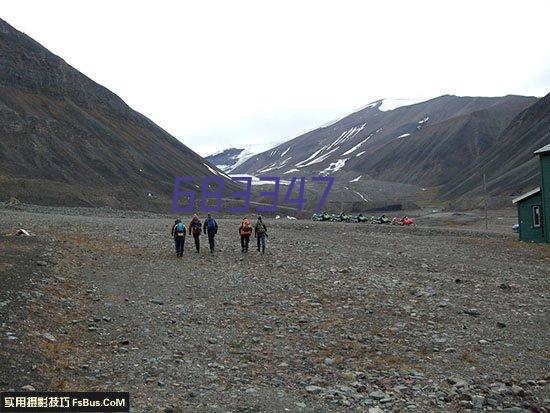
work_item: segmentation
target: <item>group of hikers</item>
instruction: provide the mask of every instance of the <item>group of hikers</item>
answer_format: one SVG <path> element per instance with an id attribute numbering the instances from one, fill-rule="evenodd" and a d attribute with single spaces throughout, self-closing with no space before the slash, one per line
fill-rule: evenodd
<path id="1" fill-rule="evenodd" d="M 187 226 L 179 219 L 176 219 L 171 230 L 171 234 L 174 239 L 177 257 L 182 257 L 183 255 L 185 240 L 187 234 L 193 236 L 195 245 L 196 253 L 200 253 L 200 236 L 205 233 L 208 237 L 210 253 L 214 253 L 215 249 L 215 237 L 218 231 L 218 224 L 211 214 L 208 214 L 203 224 L 195 213 Z M 248 252 L 250 238 L 253 233 L 257 241 L 257 251 L 265 254 L 267 233 L 267 228 L 260 215 L 258 216 L 257 221 L 253 227 L 250 221 L 247 217 L 243 218 L 238 229 L 240 237 L 241 247 L 241 252 Z"/>

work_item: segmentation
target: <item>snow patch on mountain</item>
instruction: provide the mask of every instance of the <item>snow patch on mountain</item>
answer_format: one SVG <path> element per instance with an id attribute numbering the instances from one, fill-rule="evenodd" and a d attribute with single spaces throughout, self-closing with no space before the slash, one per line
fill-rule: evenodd
<path id="1" fill-rule="evenodd" d="M 249 145 L 246 145 L 242 151 L 237 155 L 231 157 L 237 161 L 232 165 L 226 169 L 224 167 L 223 171 L 228 173 L 234 170 L 239 166 L 249 159 L 258 154 L 263 152 L 267 149 L 266 146 L 268 144 L 253 144 Z"/>
<path id="2" fill-rule="evenodd" d="M 202 164 L 212 173 L 216 175 L 222 176 L 228 179 L 231 179 L 229 175 L 228 175 L 223 172 L 216 171 L 215 169 L 211 168 L 208 164 L 204 163 Z"/>
<path id="3" fill-rule="evenodd" d="M 334 146 L 338 144 L 341 144 L 347 140 L 352 138 L 358 134 L 359 132 L 363 130 L 366 125 L 366 123 L 365 123 L 358 127 L 357 126 L 353 127 L 348 130 L 343 132 L 339 137 L 328 146 L 327 150 Z"/>
<path id="4" fill-rule="evenodd" d="M 274 181 L 264 181 L 260 180 L 260 178 L 256 176 L 247 174 L 233 174 L 229 176 L 232 178 L 251 178 L 251 184 L 255 186 L 258 185 L 274 185 Z M 280 179 L 279 181 L 280 185 L 290 185 L 290 181 L 288 180 L 284 180 Z M 239 181 L 242 182 L 244 181 Z"/>
<path id="5" fill-rule="evenodd" d="M 368 199 L 362 194 L 356 191 L 352 191 L 360 197 L 363 201 L 368 202 Z"/>
<path id="6" fill-rule="evenodd" d="M 320 173 L 324 175 L 331 173 L 334 173 L 338 171 L 344 167 L 346 162 L 349 158 L 342 158 L 344 159 L 339 159 L 335 162 L 331 162 L 328 167 L 321 171 Z"/>
<path id="7" fill-rule="evenodd" d="M 345 156 L 350 154 L 356 150 L 362 145 L 370 139 L 373 135 L 371 133 L 367 138 L 362 141 L 347 151 L 342 154 L 342 156 Z"/>
<path id="8" fill-rule="evenodd" d="M 306 159 L 297 163 L 295 166 L 298 167 L 304 166 L 303 164 L 315 158 L 320 152 L 324 150 L 327 146 L 325 145 L 320 149 L 315 152 Z"/>
<path id="9" fill-rule="evenodd" d="M 275 169 L 278 169 L 276 165 L 278 164 L 274 163 L 267 167 L 257 171 L 259 173 L 265 173 Z"/>
<path id="10" fill-rule="evenodd" d="M 349 181 L 350 183 L 357 182 L 361 179 L 362 175 L 359 176 Z"/>
<path id="11" fill-rule="evenodd" d="M 300 165 L 297 164 L 296 166 L 299 167 L 305 167 L 309 166 L 313 164 L 319 163 L 323 161 L 334 152 L 339 149 L 339 146 L 330 151 L 304 164 L 300 163 Z"/>
<path id="12" fill-rule="evenodd" d="M 216 175 L 218 175 L 218 172 L 205 163 L 202 164 L 212 173 Z"/>
<path id="13" fill-rule="evenodd" d="M 295 168 L 294 168 L 292 169 L 291 169 L 283 173 L 283 174 L 287 174 L 295 172 L 299 172 L 299 169 Z"/>

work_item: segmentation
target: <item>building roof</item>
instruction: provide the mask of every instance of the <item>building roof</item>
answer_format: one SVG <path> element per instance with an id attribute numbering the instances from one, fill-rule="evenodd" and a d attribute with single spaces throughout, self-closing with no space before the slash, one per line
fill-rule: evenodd
<path id="1" fill-rule="evenodd" d="M 537 194 L 541 191 L 540 187 L 538 187 L 526 193 L 521 195 L 518 197 L 513 199 L 512 201 L 514 204 L 532 196 Z"/>
<path id="2" fill-rule="evenodd" d="M 534 152 L 535 155 L 540 154 L 546 153 L 550 152 L 550 144 L 547 145 L 539 149 Z"/>

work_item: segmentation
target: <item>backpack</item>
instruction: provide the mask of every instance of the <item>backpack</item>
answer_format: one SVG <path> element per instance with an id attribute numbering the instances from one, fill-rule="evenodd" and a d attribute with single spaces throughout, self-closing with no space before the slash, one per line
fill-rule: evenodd
<path id="1" fill-rule="evenodd" d="M 257 224 L 257 228 L 256 232 L 259 234 L 264 234 L 266 232 L 266 228 L 262 221 Z"/>
<path id="2" fill-rule="evenodd" d="M 191 225 L 192 227 L 193 236 L 194 235 L 200 235 L 201 233 L 201 224 L 200 220 L 195 220 L 197 221 L 193 221 Z"/>
<path id="3" fill-rule="evenodd" d="M 217 225 L 215 220 L 213 219 L 208 219 L 207 222 L 207 226 L 208 232 L 213 233 L 216 231 L 216 227 Z"/>
<path id="4" fill-rule="evenodd" d="M 251 235 L 253 229 L 252 228 L 249 222 L 243 222 L 241 229 L 242 234 L 247 235 Z"/>
<path id="5" fill-rule="evenodd" d="M 180 223 L 177 224 L 175 229 L 175 233 L 177 237 L 185 237 L 185 228 L 184 224 L 180 222 Z"/>

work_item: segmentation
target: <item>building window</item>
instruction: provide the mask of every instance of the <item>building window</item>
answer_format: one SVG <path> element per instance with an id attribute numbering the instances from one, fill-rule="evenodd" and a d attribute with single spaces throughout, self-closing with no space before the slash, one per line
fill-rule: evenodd
<path id="1" fill-rule="evenodd" d="M 538 205 L 534 205 L 536 206 L 532 206 L 533 222 L 533 227 L 536 228 L 540 228 L 541 226 L 541 219 L 540 206 Z"/>

